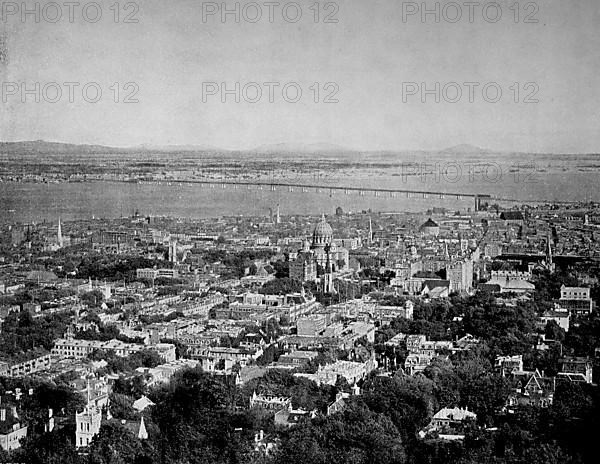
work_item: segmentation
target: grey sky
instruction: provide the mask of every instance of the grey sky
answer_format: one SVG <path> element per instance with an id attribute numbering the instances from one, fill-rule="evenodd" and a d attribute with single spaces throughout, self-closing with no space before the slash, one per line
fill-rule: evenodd
<path id="1" fill-rule="evenodd" d="M 44 139 L 77 143 L 99 143 L 115 145 L 160 144 L 193 144 L 242 149 L 273 143 L 331 143 L 357 149 L 434 149 L 465 143 L 503 150 L 563 152 L 597 152 L 600 148 L 600 27 L 600 3 L 596 0 L 538 0 L 534 23 L 524 23 L 527 14 L 536 10 L 525 1 L 519 3 L 519 21 L 515 23 L 514 1 L 499 1 L 503 17 L 494 24 L 483 17 L 482 4 L 474 7 L 474 21 L 469 21 L 469 7 L 458 0 L 463 16 L 456 24 L 428 15 L 424 24 L 419 14 L 403 18 L 402 0 L 339 0 L 338 23 L 323 23 L 326 14 L 335 10 L 321 1 L 319 23 L 314 23 L 314 1 L 299 1 L 303 17 L 295 24 L 282 17 L 282 5 L 274 8 L 274 23 L 269 23 L 268 8 L 262 1 L 263 17 L 255 24 L 229 15 L 225 24 L 218 13 L 203 22 L 203 1 L 177 0 L 172 1 L 140 0 L 136 23 L 124 23 L 126 1 L 120 2 L 120 23 L 115 23 L 110 1 L 101 1 L 103 17 L 96 24 L 83 20 L 82 5 L 75 8 L 74 23 L 66 17 L 54 24 L 30 15 L 24 23 L 18 14 L 2 17 L 1 26 L 8 58 L 0 67 L 3 87 L 0 134 L 2 140 Z M 203 82 L 226 82 L 230 88 L 252 82 L 277 82 L 273 103 L 269 102 L 268 87 L 262 86 L 263 94 L 258 103 L 235 102 L 233 94 L 222 104 L 220 95 L 202 97 Z M 436 84 L 478 82 L 471 104 L 466 86 L 458 103 L 436 102 L 431 94 L 423 104 L 420 93 L 403 99 L 402 82 L 424 82 L 433 89 Z M 60 101 L 52 103 L 29 96 L 24 104 L 10 83 L 34 85 L 38 81 L 42 87 L 49 83 L 79 82 L 71 104 L 65 86 Z M 87 103 L 81 95 L 81 85 L 97 81 L 104 93 L 97 104 Z M 280 90 L 288 82 L 296 82 L 304 92 L 298 104 L 285 101 Z M 504 91 L 499 103 L 490 103 L 483 98 L 482 86 L 493 81 Z M 122 103 L 133 88 L 122 89 L 127 81 L 138 84 L 137 103 Z M 337 103 L 322 102 L 335 86 L 324 88 L 327 81 L 338 85 Z M 111 85 L 118 82 L 121 87 L 117 104 Z M 536 103 L 523 102 L 537 86 Z M 447 6 L 445 15 L 451 20 L 457 12 Z M 319 83 L 319 103 L 315 103 L 314 83 Z M 493 19 L 496 10 L 488 9 L 488 19 Z M 248 8 L 246 16 L 252 18 L 256 12 Z M 518 97 L 512 84 L 520 83 Z M 423 2 L 432 10 L 436 2 Z M 288 16 L 296 14 L 290 6 Z"/>

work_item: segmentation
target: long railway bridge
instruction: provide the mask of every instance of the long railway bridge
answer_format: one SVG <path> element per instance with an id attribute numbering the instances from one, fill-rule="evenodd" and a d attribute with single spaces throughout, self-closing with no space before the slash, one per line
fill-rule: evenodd
<path id="1" fill-rule="evenodd" d="M 472 200 L 476 211 L 480 211 L 482 203 L 491 201 L 498 202 L 523 203 L 538 204 L 547 202 L 539 200 L 530 200 L 500 197 L 495 195 L 469 192 L 464 193 L 409 189 L 371 187 L 361 186 L 325 185 L 309 183 L 291 183 L 273 180 L 261 181 L 224 180 L 214 179 L 203 180 L 198 179 L 186 180 L 147 181 L 149 183 L 195 185 L 206 186 L 210 188 L 228 188 L 239 189 L 243 188 L 275 191 L 284 190 L 291 192 L 310 193 L 323 193 L 331 195 L 335 192 L 342 192 L 347 195 L 354 194 L 361 196 L 371 195 L 377 197 L 385 197 L 394 198 L 398 197 L 427 199 L 432 198 L 452 200 Z M 553 201 L 550 203 L 561 204 L 571 204 L 575 202 L 563 201 Z M 144 180 L 139 183 L 146 183 Z"/>

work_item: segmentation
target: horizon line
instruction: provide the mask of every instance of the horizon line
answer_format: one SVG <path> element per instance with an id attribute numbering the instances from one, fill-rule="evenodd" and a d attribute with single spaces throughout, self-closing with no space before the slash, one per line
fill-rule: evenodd
<path id="1" fill-rule="evenodd" d="M 98 146 L 111 149 L 132 150 L 143 148 L 151 150 L 172 149 L 182 149 L 204 151 L 241 152 L 261 152 L 261 150 L 276 149 L 276 145 L 299 145 L 298 151 L 302 151 L 303 148 L 308 150 L 312 146 L 321 145 L 325 146 L 329 145 L 332 147 L 322 150 L 331 153 L 339 153 L 343 152 L 356 153 L 380 153 L 384 152 L 399 153 L 413 152 L 442 153 L 462 147 L 471 149 L 482 154 L 519 154 L 542 155 L 599 155 L 600 151 L 573 152 L 559 151 L 555 152 L 549 151 L 538 151 L 516 150 L 497 149 L 480 147 L 469 143 L 464 143 L 432 149 L 416 148 L 387 148 L 373 149 L 351 148 L 328 142 L 312 142 L 308 143 L 282 142 L 267 143 L 250 148 L 225 148 L 208 144 L 195 143 L 159 144 L 143 144 L 130 145 L 108 144 L 101 142 L 96 143 L 84 142 L 75 142 L 41 139 L 30 139 L 26 140 L 0 140 L 0 143 L 10 144 L 29 143 L 45 143 L 78 146 Z"/>

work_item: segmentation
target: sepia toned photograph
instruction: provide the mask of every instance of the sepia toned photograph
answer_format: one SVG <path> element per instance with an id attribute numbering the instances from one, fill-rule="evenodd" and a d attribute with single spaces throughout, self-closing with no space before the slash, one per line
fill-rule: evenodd
<path id="1" fill-rule="evenodd" d="M 600 436 L 600 68 L 600 2 L 596 0 L 332 0 L 133 0 L 0 0 L 0 464 L 588 464 L 599 462 L 595 442 Z"/>

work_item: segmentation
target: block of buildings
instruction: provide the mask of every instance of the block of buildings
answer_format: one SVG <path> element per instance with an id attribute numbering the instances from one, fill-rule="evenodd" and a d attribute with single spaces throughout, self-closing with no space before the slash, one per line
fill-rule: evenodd
<path id="1" fill-rule="evenodd" d="M 26 353 L 22 356 L 13 359 L 7 360 L 0 364 L 0 372 L 4 372 L 3 375 L 11 377 L 23 377 L 50 368 L 52 361 L 51 354 L 42 349 L 37 349 Z"/>
<path id="2" fill-rule="evenodd" d="M 80 359 L 85 358 L 95 350 L 113 351 L 118 356 L 127 357 L 137 352 L 148 350 L 156 351 L 165 362 L 170 362 L 176 359 L 175 345 L 166 343 L 160 343 L 147 345 L 132 343 L 126 343 L 116 339 L 107 341 L 87 340 L 81 340 L 69 337 L 56 340 L 51 352 L 54 355 L 66 358 L 71 358 Z"/>

